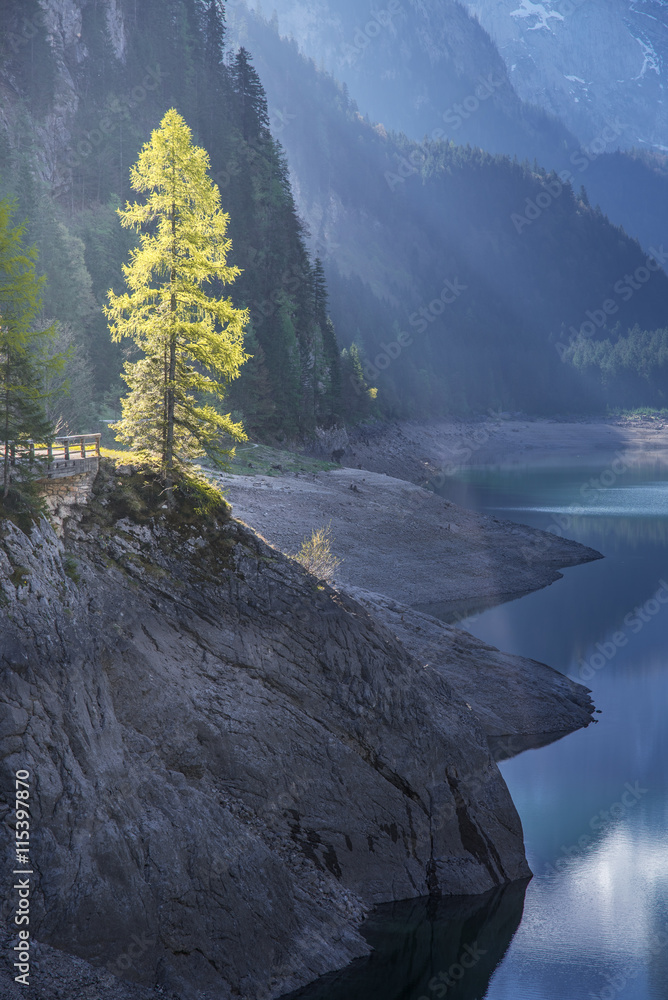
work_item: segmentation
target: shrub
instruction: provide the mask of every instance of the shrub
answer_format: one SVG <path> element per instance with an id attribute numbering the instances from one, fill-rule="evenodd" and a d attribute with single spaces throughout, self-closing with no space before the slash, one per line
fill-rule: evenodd
<path id="1" fill-rule="evenodd" d="M 310 538 L 305 537 L 299 552 L 295 558 L 308 572 L 320 579 L 332 584 L 336 571 L 342 561 L 332 554 L 331 520 L 327 526 L 313 531 Z"/>

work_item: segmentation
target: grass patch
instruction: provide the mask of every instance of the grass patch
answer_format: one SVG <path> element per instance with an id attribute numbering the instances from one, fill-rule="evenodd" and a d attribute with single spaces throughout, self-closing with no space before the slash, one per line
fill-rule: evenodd
<path id="1" fill-rule="evenodd" d="M 660 409 L 656 409 L 649 407 L 639 407 L 631 409 L 615 408 L 608 411 L 610 416 L 632 419 L 659 419 L 664 420 L 668 419 L 668 409 L 664 408 Z"/>
<path id="2" fill-rule="evenodd" d="M 237 475 L 254 476 L 258 475 L 279 477 L 286 474 L 294 474 L 298 472 L 313 473 L 328 471 L 339 467 L 333 463 L 312 458 L 292 451 L 274 448 L 266 445 L 247 445 L 235 447 L 235 453 L 229 464 L 229 469 L 225 470 Z"/>
<path id="3" fill-rule="evenodd" d="M 111 459 L 121 465 L 126 464 L 144 464 L 145 460 L 142 456 L 135 452 L 109 448 L 101 447 L 100 452 L 101 457 Z"/>
<path id="4" fill-rule="evenodd" d="M 80 581 L 80 575 L 78 571 L 78 562 L 68 553 L 63 560 L 63 568 L 66 575 L 77 585 Z"/>
<path id="5" fill-rule="evenodd" d="M 138 524 L 148 524 L 164 520 L 171 528 L 191 534 L 192 530 L 212 521 L 228 521 L 230 509 L 219 489 L 197 472 L 173 472 L 171 484 L 166 482 L 161 472 L 148 465 L 134 465 L 128 462 L 125 451 L 121 467 L 129 467 L 130 471 L 120 474 L 115 461 L 103 457 L 88 507 L 89 513 L 101 526 L 111 527 L 121 520 L 126 518 Z"/>
<path id="6" fill-rule="evenodd" d="M 24 585 L 29 574 L 29 570 L 21 565 L 16 565 L 10 577 L 10 581 L 16 589 Z"/>

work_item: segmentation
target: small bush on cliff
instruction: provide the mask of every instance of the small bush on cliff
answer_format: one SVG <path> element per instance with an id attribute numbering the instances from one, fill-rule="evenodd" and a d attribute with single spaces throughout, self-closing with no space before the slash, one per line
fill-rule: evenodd
<path id="1" fill-rule="evenodd" d="M 26 535 L 30 534 L 33 524 L 39 522 L 41 518 L 49 518 L 49 511 L 39 483 L 32 479 L 24 478 L 18 484 L 13 482 L 5 497 L 0 490 L 0 521 L 5 520 L 10 521 L 22 530 Z"/>
<path id="2" fill-rule="evenodd" d="M 342 560 L 335 557 L 332 551 L 331 520 L 327 526 L 312 531 L 311 538 L 305 537 L 296 559 L 302 566 L 319 579 L 332 584 L 336 572 Z"/>

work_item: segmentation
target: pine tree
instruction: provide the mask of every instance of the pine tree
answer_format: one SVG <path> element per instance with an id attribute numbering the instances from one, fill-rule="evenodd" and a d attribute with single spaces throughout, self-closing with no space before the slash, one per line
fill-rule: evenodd
<path id="1" fill-rule="evenodd" d="M 316 257 L 313 269 L 314 311 L 316 326 L 316 344 L 321 344 L 321 355 L 319 360 L 316 355 L 316 376 L 321 395 L 318 416 L 329 424 L 335 423 L 339 415 L 341 400 L 341 364 L 334 326 L 328 315 L 328 296 L 323 264 L 320 258 Z"/>
<path id="2" fill-rule="evenodd" d="M 221 0 L 208 0 L 204 17 L 205 44 L 204 49 L 204 64 L 212 79 L 217 74 L 222 60 L 225 32 L 225 7 Z"/>
<path id="3" fill-rule="evenodd" d="M 239 126 L 243 138 L 247 143 L 270 138 L 270 126 L 266 96 L 258 75 L 252 64 L 248 51 L 241 47 L 235 58 L 231 71 L 233 88 L 236 98 Z"/>
<path id="4" fill-rule="evenodd" d="M 176 110 L 169 110 L 130 172 L 133 190 L 148 193 L 146 204 L 129 204 L 118 212 L 123 226 L 141 231 L 140 247 L 132 252 L 124 273 L 129 292 L 118 296 L 111 291 L 106 312 L 113 340 L 130 337 L 145 355 L 139 361 L 126 362 L 124 378 L 131 391 L 122 401 L 122 419 L 114 426 L 118 440 L 143 453 L 158 457 L 168 481 L 175 466 L 182 466 L 203 453 L 218 465 L 230 454 L 223 444 L 224 436 L 238 442 L 246 439 L 242 426 L 213 405 L 223 400 L 227 383 L 236 377 L 247 356 L 242 346 L 248 313 L 234 308 L 230 299 L 215 299 L 210 293 L 212 281 L 227 285 L 235 280 L 240 270 L 225 263 L 232 244 L 226 234 L 229 218 L 221 209 L 219 190 L 208 177 L 209 158 L 206 151 L 192 144 L 190 128 Z"/>
<path id="5" fill-rule="evenodd" d="M 353 343 L 349 349 L 344 349 L 341 354 L 341 365 L 343 408 L 347 419 L 353 422 L 364 419 L 370 415 L 373 401 L 377 396 L 377 390 L 368 386 L 363 369 L 362 355 L 357 344 Z"/>
<path id="6" fill-rule="evenodd" d="M 5 508 L 27 513 L 35 501 L 31 485 L 35 471 L 26 461 L 13 466 L 12 458 L 31 438 L 46 442 L 52 439 L 53 431 L 45 412 L 45 401 L 48 395 L 43 384 L 46 375 L 62 367 L 62 358 L 58 356 L 46 360 L 45 342 L 54 335 L 54 327 L 35 331 L 34 324 L 41 307 L 40 291 L 44 280 L 35 275 L 36 248 L 23 248 L 25 224 L 12 226 L 15 202 L 0 200 L 0 441 L 2 445 L 2 496 Z"/>

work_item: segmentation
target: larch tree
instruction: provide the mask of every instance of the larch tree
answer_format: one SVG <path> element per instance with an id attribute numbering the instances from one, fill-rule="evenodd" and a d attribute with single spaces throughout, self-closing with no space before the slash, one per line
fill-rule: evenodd
<path id="1" fill-rule="evenodd" d="M 44 330 L 34 329 L 41 307 L 41 289 L 45 279 L 36 277 L 35 268 L 36 248 L 24 248 L 25 224 L 12 225 L 12 217 L 15 206 L 10 200 L 0 201 L 0 441 L 2 448 L 2 498 L 4 506 L 24 514 L 40 509 L 31 486 L 35 470 L 26 460 L 13 465 L 12 456 L 23 451 L 30 439 L 45 443 L 53 438 L 53 428 L 45 412 L 45 403 L 50 393 L 45 388 L 45 381 L 51 373 L 62 368 L 63 356 L 49 357 L 48 342 L 54 335 L 53 325 Z"/>
<path id="2" fill-rule="evenodd" d="M 192 459 L 205 455 L 218 466 L 231 454 L 225 443 L 247 440 L 242 426 L 220 411 L 226 388 L 248 357 L 242 345 L 249 312 L 234 307 L 230 298 L 216 298 L 213 287 L 232 283 L 241 271 L 225 262 L 232 245 L 226 233 L 230 217 L 221 210 L 219 190 L 208 176 L 209 158 L 205 150 L 193 145 L 191 132 L 182 116 L 172 108 L 142 150 L 130 176 L 133 190 L 148 194 L 145 203 L 128 204 L 118 211 L 122 225 L 140 232 L 140 241 L 123 270 L 128 291 L 122 294 L 108 293 L 109 305 L 105 309 L 113 341 L 131 338 L 143 356 L 125 363 L 123 377 L 131 390 L 122 401 L 122 419 L 112 426 L 119 441 L 152 458 L 159 455 L 161 467 L 168 480 L 175 467 L 187 465 Z"/>

